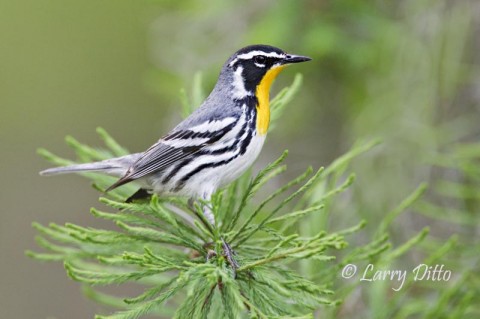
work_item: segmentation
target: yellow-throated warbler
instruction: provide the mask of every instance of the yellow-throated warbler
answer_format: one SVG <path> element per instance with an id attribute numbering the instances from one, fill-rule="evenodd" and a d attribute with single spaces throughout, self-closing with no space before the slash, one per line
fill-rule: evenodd
<path id="1" fill-rule="evenodd" d="M 219 188 L 238 178 L 257 158 L 264 143 L 270 120 L 269 99 L 270 86 L 277 75 L 287 64 L 309 61 L 308 57 L 289 54 L 275 47 L 264 45 L 253 45 L 241 49 L 231 56 L 223 66 L 215 87 L 203 104 L 170 132 L 144 152 L 124 156 L 93 163 L 81 164 L 44 170 L 40 175 L 48 175 L 84 171 L 98 171 L 121 178 L 106 190 L 108 191 L 132 181 L 138 181 L 142 188 L 133 197 L 148 193 L 171 194 L 209 200 L 212 194 Z M 210 211 L 205 211 L 206 216 L 213 225 L 214 218 Z"/>

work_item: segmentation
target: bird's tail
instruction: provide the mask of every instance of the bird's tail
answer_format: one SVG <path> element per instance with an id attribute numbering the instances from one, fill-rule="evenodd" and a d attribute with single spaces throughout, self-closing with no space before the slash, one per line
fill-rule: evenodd
<path id="1" fill-rule="evenodd" d="M 136 154 L 132 154 L 116 158 L 109 159 L 102 161 L 90 163 L 78 164 L 62 167 L 51 168 L 41 171 L 39 175 L 46 176 L 79 172 L 101 172 L 109 175 L 116 176 L 123 176 L 132 163 L 142 154 L 138 153 Z"/>
<path id="2" fill-rule="evenodd" d="M 50 168 L 40 172 L 40 175 L 45 176 L 55 175 L 62 174 L 78 172 L 100 171 L 104 171 L 120 169 L 120 167 L 110 164 L 99 162 L 92 163 L 78 164 L 62 167 Z"/>

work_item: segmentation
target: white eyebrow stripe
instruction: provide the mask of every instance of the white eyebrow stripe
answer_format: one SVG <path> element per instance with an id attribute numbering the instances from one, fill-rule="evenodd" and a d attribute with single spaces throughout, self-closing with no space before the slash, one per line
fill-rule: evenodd
<path id="1" fill-rule="evenodd" d="M 246 53 L 242 54 L 241 54 L 236 57 L 239 59 L 250 59 L 257 55 L 262 55 L 268 57 L 284 58 L 285 56 L 285 54 L 280 54 L 276 52 L 266 52 L 258 50 L 257 50 Z"/>
<path id="2" fill-rule="evenodd" d="M 229 63 L 229 66 L 233 66 L 239 59 L 245 60 L 253 58 L 254 56 L 261 55 L 268 57 L 283 58 L 287 55 L 285 54 L 280 54 L 276 52 L 266 52 L 258 50 L 256 50 L 250 52 L 238 55 L 236 58 Z"/>

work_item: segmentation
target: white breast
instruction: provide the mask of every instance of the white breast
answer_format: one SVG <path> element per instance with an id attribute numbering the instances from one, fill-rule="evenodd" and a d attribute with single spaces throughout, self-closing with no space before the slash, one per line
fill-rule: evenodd
<path id="1" fill-rule="evenodd" d="M 260 153 L 264 143 L 266 135 L 257 135 L 253 136 L 249 146 L 244 154 L 238 157 L 230 163 L 224 167 L 224 172 L 222 180 L 220 181 L 219 188 L 226 185 L 238 178 L 250 167 L 257 158 Z"/>
<path id="2" fill-rule="evenodd" d="M 260 136 L 254 135 L 244 154 L 238 156 L 227 164 L 205 169 L 191 178 L 179 192 L 175 192 L 176 195 L 209 198 L 211 194 L 215 192 L 219 188 L 225 186 L 238 178 L 251 166 L 258 156 L 263 146 L 265 139 L 265 135 Z M 220 157 L 227 159 L 231 157 L 236 152 L 222 154 Z M 207 155 L 201 158 L 202 163 L 209 163 L 209 157 Z M 172 189 L 178 180 L 175 177 L 170 184 Z M 210 160 L 216 162 L 221 159 L 217 156 L 210 158 Z M 182 170 L 187 171 L 191 169 L 187 164 Z M 164 185 L 162 191 L 165 191 Z M 197 166 L 198 162 L 194 165 Z M 172 191 L 166 191 L 169 193 Z"/>

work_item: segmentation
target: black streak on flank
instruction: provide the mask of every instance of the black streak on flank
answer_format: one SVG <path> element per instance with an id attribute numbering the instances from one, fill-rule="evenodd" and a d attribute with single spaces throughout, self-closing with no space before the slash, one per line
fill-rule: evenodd
<path id="1" fill-rule="evenodd" d="M 240 146 L 240 151 L 236 154 L 229 158 L 221 161 L 203 164 L 199 166 L 181 178 L 178 182 L 174 190 L 174 191 L 178 191 L 182 189 L 185 185 L 188 180 L 198 173 L 205 169 L 217 167 L 225 165 L 229 163 L 241 155 L 244 155 L 252 139 L 254 130 L 251 124 L 250 126 L 246 137 L 242 142 Z M 251 114 L 246 120 L 246 122 L 255 125 L 256 113 L 252 111 L 253 115 L 253 122 Z"/>

